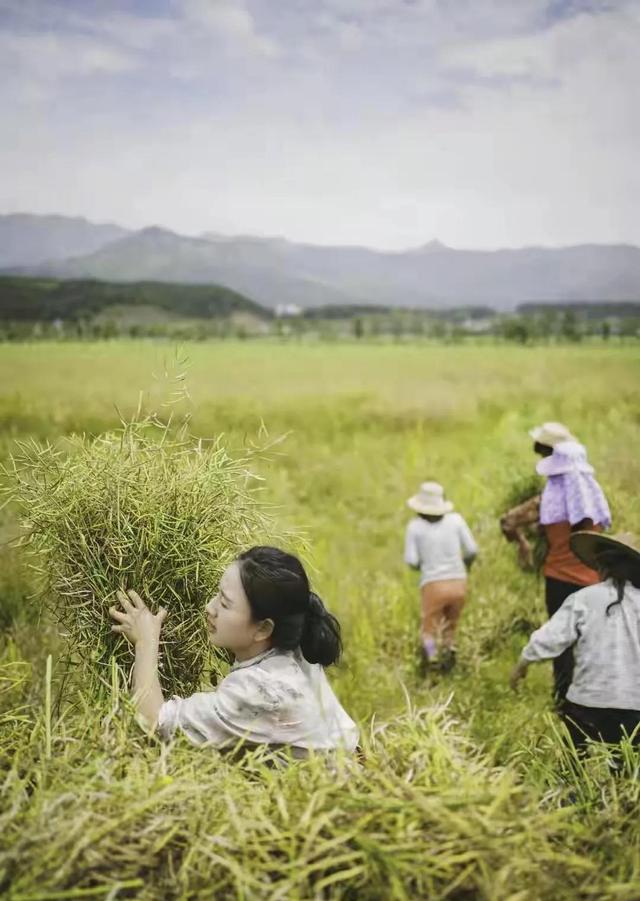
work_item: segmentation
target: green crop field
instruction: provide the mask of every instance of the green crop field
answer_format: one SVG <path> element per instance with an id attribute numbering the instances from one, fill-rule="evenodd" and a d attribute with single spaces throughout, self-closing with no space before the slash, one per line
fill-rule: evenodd
<path id="1" fill-rule="evenodd" d="M 2 509 L 0 601 L 0 895 L 12 899 L 114 898 L 371 899 L 636 899 L 640 897 L 639 766 L 628 748 L 626 775 L 614 781 L 600 751 L 581 764 L 566 750 L 550 704 L 550 666 L 534 668 L 516 696 L 508 688 L 508 674 L 530 630 L 543 620 L 542 581 L 517 569 L 514 549 L 502 540 L 497 521 L 511 493 L 530 479 L 535 463 L 526 430 L 544 419 L 564 420 L 585 444 L 611 504 L 615 530 L 640 531 L 640 355 L 636 346 L 544 347 L 260 343 L 199 343 L 178 349 L 149 342 L 0 344 L 0 454 L 5 464 L 20 441 L 31 438 L 60 445 L 70 432 L 98 435 L 132 415 L 139 403 L 177 418 L 187 413 L 195 436 L 220 436 L 234 454 L 251 444 L 274 442 L 257 466 L 279 530 L 301 535 L 315 588 L 341 620 L 346 654 L 331 678 L 341 701 L 362 728 L 364 762 L 308 760 L 275 771 L 253 754 L 238 763 L 179 741 L 168 749 L 139 732 L 116 683 L 107 709 L 96 706 L 81 684 L 65 676 L 65 635 L 32 598 L 38 582 L 24 551 L 10 545 L 18 530 L 11 504 Z M 406 499 L 425 478 L 438 478 L 470 525 L 481 547 L 459 633 L 459 665 L 452 675 L 421 679 L 417 668 L 418 607 L 416 578 L 401 563 Z M 189 392 L 170 407 L 161 404 L 183 384 Z"/>

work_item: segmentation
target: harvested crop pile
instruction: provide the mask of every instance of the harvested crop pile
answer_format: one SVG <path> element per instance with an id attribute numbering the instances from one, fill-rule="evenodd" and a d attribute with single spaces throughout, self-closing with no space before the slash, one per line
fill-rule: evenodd
<path id="1" fill-rule="evenodd" d="M 32 442 L 22 444 L 13 459 L 14 494 L 26 528 L 25 540 L 37 555 L 37 565 L 44 577 L 46 602 L 67 633 L 74 658 L 85 668 L 89 682 L 108 682 L 111 659 L 128 668 L 132 659 L 124 639 L 112 633 L 108 610 L 117 588 L 134 588 L 147 599 L 154 612 L 160 605 L 169 609 L 161 646 L 161 682 L 165 693 L 190 693 L 196 689 L 210 655 L 203 612 L 225 566 L 238 552 L 253 542 L 266 524 L 264 511 L 258 500 L 250 468 L 251 455 L 235 460 L 219 441 L 204 443 L 173 432 L 150 418 L 126 424 L 119 430 L 93 439 L 74 437 L 64 449 Z"/>

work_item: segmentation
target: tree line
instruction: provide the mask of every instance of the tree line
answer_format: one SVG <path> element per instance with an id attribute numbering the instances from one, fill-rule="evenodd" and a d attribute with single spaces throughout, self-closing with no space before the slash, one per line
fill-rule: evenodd
<path id="1" fill-rule="evenodd" d="M 0 340 L 49 340 L 131 338 L 149 337 L 182 340 L 271 337 L 283 340 L 318 339 L 322 340 L 393 341 L 425 339 L 452 343 L 487 338 L 525 345 L 555 341 L 576 342 L 595 337 L 604 340 L 637 338 L 640 333 L 640 302 L 551 304 L 541 303 L 522 304 L 512 313 L 499 313 L 488 306 L 463 306 L 442 310 L 351 305 L 318 307 L 279 315 L 239 293 L 218 285 L 190 285 L 148 282 L 129 284 L 94 281 L 0 277 Z"/>

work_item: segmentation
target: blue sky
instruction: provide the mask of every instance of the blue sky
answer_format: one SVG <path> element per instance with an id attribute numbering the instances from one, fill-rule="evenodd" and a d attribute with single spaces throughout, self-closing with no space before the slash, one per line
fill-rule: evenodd
<path id="1" fill-rule="evenodd" d="M 586 241 L 640 243 L 640 177 L 637 160 L 640 144 L 640 0 L 255 0 L 81 0 L 0 0 L 0 114 L 5 134 L 0 145 L 0 211 L 58 212 L 137 227 L 156 223 L 191 235 L 206 231 L 276 235 L 312 242 L 399 248 L 418 245 L 435 237 L 455 247 L 482 247 L 571 244 Z"/>

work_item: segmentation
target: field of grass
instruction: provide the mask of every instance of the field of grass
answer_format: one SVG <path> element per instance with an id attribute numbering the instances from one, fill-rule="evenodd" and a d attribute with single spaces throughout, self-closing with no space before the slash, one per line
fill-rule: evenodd
<path id="1" fill-rule="evenodd" d="M 270 769 L 255 755 L 238 764 L 179 742 L 169 751 L 140 735 L 114 687 L 110 714 L 97 713 L 79 686 L 69 686 L 59 704 L 65 637 L 29 601 L 35 579 L 19 551 L 5 546 L 0 557 L 0 892 L 10 899 L 99 898 L 297 898 L 626 899 L 640 898 L 640 827 L 637 820 L 638 764 L 629 752 L 626 776 L 612 781 L 601 753 L 581 765 L 565 750 L 550 705 L 550 666 L 534 668 L 517 696 L 508 689 L 508 673 L 531 628 L 543 620 L 542 582 L 516 568 L 514 550 L 500 538 L 497 519 L 513 486 L 528 480 L 535 464 L 526 430 L 543 419 L 564 420 L 585 443 L 612 505 L 615 528 L 639 532 L 640 355 L 635 347 L 551 347 L 547 348 L 259 344 L 249 342 L 196 344 L 173 354 L 167 344 L 105 343 L 0 345 L 0 454 L 5 461 L 17 441 L 30 436 L 55 442 L 72 431 L 100 434 L 136 409 L 140 391 L 152 407 L 172 389 L 172 377 L 185 370 L 190 398 L 174 409 L 191 412 L 193 433 L 208 437 L 222 433 L 231 448 L 283 436 L 259 467 L 280 528 L 305 533 L 315 588 L 343 622 L 345 659 L 331 677 L 340 699 L 362 728 L 367 758 L 362 766 L 307 760 L 282 771 Z M 417 580 L 401 564 L 406 498 L 425 478 L 438 478 L 472 527 L 481 548 L 459 634 L 459 667 L 451 676 L 421 680 L 417 671 Z M 0 522 L 5 542 L 17 533 L 10 507 Z M 44 662 L 52 654 L 50 679 Z"/>

